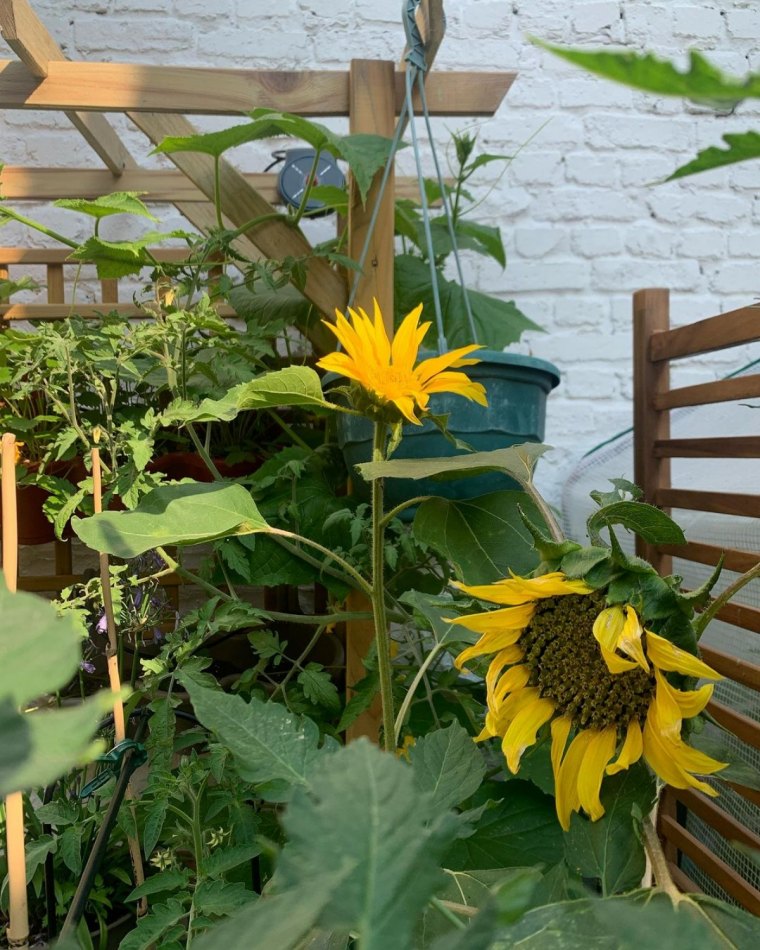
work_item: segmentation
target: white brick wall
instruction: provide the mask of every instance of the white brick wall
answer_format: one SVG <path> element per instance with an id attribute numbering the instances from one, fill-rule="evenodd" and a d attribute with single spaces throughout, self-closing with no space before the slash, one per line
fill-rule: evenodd
<path id="1" fill-rule="evenodd" d="M 539 479 L 551 501 L 557 504 L 564 479 L 583 452 L 631 423 L 630 292 L 643 285 L 672 287 L 675 323 L 742 305 L 760 293 L 760 163 L 742 165 L 684 181 L 654 185 L 701 148 L 719 143 L 721 133 L 759 127 L 760 102 L 744 104 L 734 116 L 716 119 L 699 108 L 643 94 L 589 76 L 529 44 L 527 34 L 590 48 L 613 44 L 681 58 L 690 47 L 705 50 L 715 62 L 739 74 L 759 67 L 760 13 L 754 0 L 446 0 L 448 32 L 439 56 L 437 69 L 517 69 L 520 75 L 501 109 L 492 120 L 477 120 L 484 149 L 512 154 L 535 133 L 479 208 L 482 219 L 501 225 L 510 254 L 507 270 L 468 255 L 466 265 L 474 287 L 513 298 L 548 332 L 530 335 L 517 349 L 554 361 L 563 372 L 563 383 L 550 399 L 547 439 L 557 449 L 543 464 Z M 404 43 L 397 0 L 140 0 L 33 0 L 35 8 L 71 57 L 99 60 L 263 68 L 342 68 L 353 55 L 395 59 Z M 0 113 L 0 160 L 12 164 L 96 166 L 95 156 L 62 117 L 47 113 Z M 118 116 L 115 121 L 139 161 L 154 166 L 146 141 Z M 712 378 L 733 368 L 722 354 L 688 373 L 688 382 Z M 250 146 L 235 157 L 242 166 L 254 171 L 266 165 L 268 147 Z M 437 120 L 435 126 L 441 146 L 447 141 L 447 129 L 465 126 L 464 121 Z M 2 242 L 37 241 L 14 227 L 2 230 Z M 65 226 L 62 211 L 38 211 L 57 227 Z M 484 169 L 482 195 L 496 180 L 496 169 Z M 198 123 L 216 129 L 227 120 L 213 119 Z M 403 171 L 412 169 L 408 153 L 400 162 Z M 0 41 L 0 57 L 11 56 Z M 167 224 L 180 223 L 172 212 Z"/>

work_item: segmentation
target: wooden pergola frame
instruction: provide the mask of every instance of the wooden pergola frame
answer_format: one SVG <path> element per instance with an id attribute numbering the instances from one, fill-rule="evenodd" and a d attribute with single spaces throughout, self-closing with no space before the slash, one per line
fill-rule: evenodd
<path id="1" fill-rule="evenodd" d="M 105 169 L 5 167 L 0 178 L 2 196 L 15 201 L 97 196 L 121 189 L 145 192 L 145 201 L 171 202 L 194 226 L 205 232 L 215 227 L 213 161 L 209 156 L 185 151 L 169 155 L 177 170 L 149 170 L 139 166 L 103 113 L 120 111 L 156 145 L 168 136 L 188 136 L 197 132 L 186 114 L 236 115 L 261 105 L 310 117 L 347 116 L 350 130 L 392 136 L 404 96 L 404 61 L 353 60 L 346 71 L 299 70 L 289 71 L 202 68 L 68 61 L 27 0 L 0 0 L 0 32 L 19 59 L 0 61 L 0 105 L 1 109 L 63 111 L 105 165 Z M 416 16 L 425 44 L 427 66 L 426 90 L 429 112 L 435 116 L 492 116 L 516 77 L 512 72 L 429 72 L 444 34 L 443 0 L 421 0 Z M 409 194 L 417 180 L 391 181 L 384 195 L 367 260 L 371 262 L 359 283 L 358 303 L 377 298 L 392 331 L 395 194 Z M 226 225 L 234 228 L 275 211 L 276 175 L 258 172 L 245 174 L 221 159 L 221 205 Z M 280 220 L 269 220 L 241 237 L 242 249 L 251 257 L 264 256 L 277 259 L 308 254 L 311 248 L 303 234 Z M 348 296 L 345 277 L 321 258 L 312 258 L 303 294 L 324 314 L 344 307 Z M 358 258 L 377 196 L 379 175 L 364 206 L 353 188 L 348 219 L 348 254 Z M 373 636 L 372 623 L 351 623 L 347 632 L 347 682 L 354 683 L 363 676 L 363 660 Z M 45 317 L 44 305 L 0 305 L 0 321 Z M 377 713 L 370 712 L 353 727 L 352 734 L 378 735 Z M 62 264 L 55 264 L 56 294 L 48 299 L 63 302 Z M 10 261 L 0 259 L 0 277 Z"/>

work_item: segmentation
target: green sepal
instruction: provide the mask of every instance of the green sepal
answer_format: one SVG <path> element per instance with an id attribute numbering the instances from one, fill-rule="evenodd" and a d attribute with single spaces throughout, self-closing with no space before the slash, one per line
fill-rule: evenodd
<path id="1" fill-rule="evenodd" d="M 679 599 L 693 608 L 698 610 L 704 608 L 709 602 L 712 589 L 717 582 L 722 572 L 725 556 L 722 552 L 716 566 L 708 579 L 698 588 L 687 593 L 679 594 Z"/>
<path id="2" fill-rule="evenodd" d="M 591 572 L 603 565 L 611 563 L 611 553 L 608 548 L 592 546 L 571 551 L 562 558 L 560 565 L 560 569 L 568 578 L 583 579 L 592 587 L 601 586 L 589 582 L 588 577 Z"/>
<path id="3" fill-rule="evenodd" d="M 538 525 L 528 517 L 522 507 L 518 504 L 517 509 L 522 520 L 532 537 L 534 546 L 541 557 L 542 563 L 539 568 L 539 573 L 543 573 L 545 568 L 555 569 L 565 556 L 573 552 L 581 550 L 581 546 L 575 542 L 566 539 L 561 542 L 556 542 L 544 533 Z"/>

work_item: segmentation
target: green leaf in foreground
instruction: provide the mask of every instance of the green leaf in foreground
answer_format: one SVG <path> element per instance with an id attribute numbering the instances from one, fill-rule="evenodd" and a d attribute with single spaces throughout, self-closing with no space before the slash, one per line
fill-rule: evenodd
<path id="1" fill-rule="evenodd" d="M 323 927 L 345 927 L 358 931 L 361 950 L 410 950 L 415 920 L 440 881 L 440 857 L 456 832 L 456 821 L 451 814 L 432 812 L 429 797 L 415 789 L 414 773 L 406 764 L 361 739 L 319 763 L 312 774 L 309 789 L 298 789 L 282 821 L 289 840 L 282 852 L 275 879 L 279 887 L 307 889 L 323 877 L 326 866 L 352 865 L 352 871 L 324 909 L 320 922 Z"/>
<path id="2" fill-rule="evenodd" d="M 689 70 L 679 71 L 673 64 L 650 53 L 639 53 L 628 51 L 595 51 L 567 49 L 534 39 L 535 44 L 576 65 L 596 74 L 648 92 L 664 95 L 680 96 L 699 102 L 719 105 L 725 108 L 734 105 L 749 97 L 760 98 L 760 73 L 751 73 L 742 81 L 727 76 L 699 53 L 692 50 L 689 54 Z"/>
<path id="3" fill-rule="evenodd" d="M 125 192 L 121 191 L 91 199 L 76 198 L 70 199 L 59 199 L 53 202 L 55 206 L 79 212 L 98 219 L 117 214 L 129 214 L 146 218 L 153 221 L 158 220 L 140 199 L 141 195 L 147 192 Z"/>
<path id="4" fill-rule="evenodd" d="M 637 501 L 620 501 L 606 506 L 595 512 L 587 521 L 587 528 L 592 544 L 598 544 L 600 540 L 599 532 L 603 527 L 618 524 L 640 536 L 644 541 L 654 544 L 684 544 L 686 539 L 680 526 L 661 510 L 648 504 Z"/>
<path id="5" fill-rule="evenodd" d="M 239 484 L 217 483 L 182 483 L 160 487 L 148 493 L 133 511 L 105 512 L 84 519 L 72 518 L 72 525 L 79 538 L 92 549 L 126 559 L 133 558 L 153 548 L 168 545 L 193 545 L 229 536 L 266 532 L 269 528 L 257 508 L 249 492 Z"/>
<path id="6" fill-rule="evenodd" d="M 305 717 L 301 719 L 292 714 L 283 706 L 274 702 L 266 703 L 254 698 L 246 702 L 239 696 L 200 687 L 189 678 L 180 676 L 180 680 L 188 691 L 195 713 L 202 724 L 213 732 L 232 754 L 238 771 L 244 779 L 262 787 L 258 790 L 265 800 L 279 802 L 288 800 L 294 788 L 308 784 L 315 764 L 327 751 L 319 748 L 319 730 L 313 721 Z"/>
<path id="7" fill-rule="evenodd" d="M 744 911 L 710 898 L 696 895 L 674 906 L 669 897 L 658 891 L 640 891 L 626 896 L 606 899 L 584 899 L 548 905 L 529 911 L 514 925 L 500 930 L 491 950 L 510 950 L 518 945 L 523 950 L 587 950 L 591 947 L 613 950 L 640 950 L 645 947 L 666 947 L 670 950 L 723 950 L 757 946 L 760 939 L 760 920 Z"/>
<path id="8" fill-rule="evenodd" d="M 241 411 L 289 406 L 305 406 L 315 408 L 335 409 L 324 399 L 319 375 L 310 367 L 300 366 L 292 366 L 266 374 L 233 387 L 222 399 L 204 399 L 198 406 L 185 402 L 172 403 L 161 415 L 163 425 L 177 425 L 200 422 L 232 421 Z"/>
<path id="9" fill-rule="evenodd" d="M 510 570 L 517 574 L 526 575 L 536 567 L 539 559 L 530 534 L 518 511 L 518 504 L 531 520 L 546 528 L 540 514 L 531 500 L 523 491 L 502 491 L 468 500 L 454 501 L 443 498 L 431 498 L 421 504 L 414 518 L 413 529 L 416 539 L 429 546 L 451 563 L 459 579 L 466 584 L 487 584 L 507 576 Z"/>
<path id="10" fill-rule="evenodd" d="M 506 472 L 523 485 L 531 479 L 537 461 L 551 447 L 538 443 L 526 443 L 503 449 L 443 458 L 439 457 L 426 459 L 392 459 L 388 461 L 365 463 L 355 466 L 365 480 L 372 481 L 378 478 L 407 478 L 417 480 L 425 478 L 458 478 L 464 475 L 477 475 L 492 471 Z"/>
<path id="11" fill-rule="evenodd" d="M 485 762 L 473 739 L 459 723 L 455 722 L 446 728 L 437 730 L 418 739 L 410 751 L 410 760 L 414 773 L 414 784 L 419 791 L 430 795 L 432 809 L 436 813 L 450 809 L 464 801 L 478 789 L 485 773 Z"/>
<path id="12" fill-rule="evenodd" d="M 603 895 L 611 895 L 630 890 L 640 884 L 645 870 L 645 854 L 633 821 L 634 806 L 642 816 L 648 814 L 654 803 L 656 795 L 655 783 L 648 769 L 638 762 L 625 772 L 604 780 L 601 797 L 606 812 L 601 819 L 593 822 L 579 814 L 573 814 L 570 829 L 565 839 L 565 853 L 568 864 L 584 878 L 600 880 Z"/>
<path id="13" fill-rule="evenodd" d="M 727 148 L 713 146 L 699 152 L 693 160 L 675 170 L 666 180 L 672 180 L 740 162 L 760 158 L 760 133 L 753 131 L 742 133 L 728 133 L 721 136 Z"/>

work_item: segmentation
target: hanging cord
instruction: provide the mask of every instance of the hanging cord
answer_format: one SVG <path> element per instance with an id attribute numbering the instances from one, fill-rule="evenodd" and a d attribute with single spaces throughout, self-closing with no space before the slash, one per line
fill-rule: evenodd
<path id="1" fill-rule="evenodd" d="M 429 209 L 425 188 L 418 137 L 416 130 L 413 98 L 415 81 L 419 89 L 422 112 L 429 140 L 451 245 L 462 290 L 469 329 L 474 340 L 477 334 L 466 287 L 454 229 L 452 210 L 435 149 L 425 91 L 424 75 L 427 70 L 424 43 L 416 22 L 415 12 L 420 0 L 402 0 L 402 19 L 409 49 L 405 57 L 407 68 L 405 74 L 405 96 L 367 230 L 364 243 L 358 261 L 358 269 L 353 278 L 348 300 L 348 309 L 353 306 L 377 221 L 381 204 L 408 117 L 416 166 L 422 212 L 423 227 L 428 254 L 436 325 L 438 336 L 437 347 L 440 354 L 448 349 L 444 328 Z"/>

